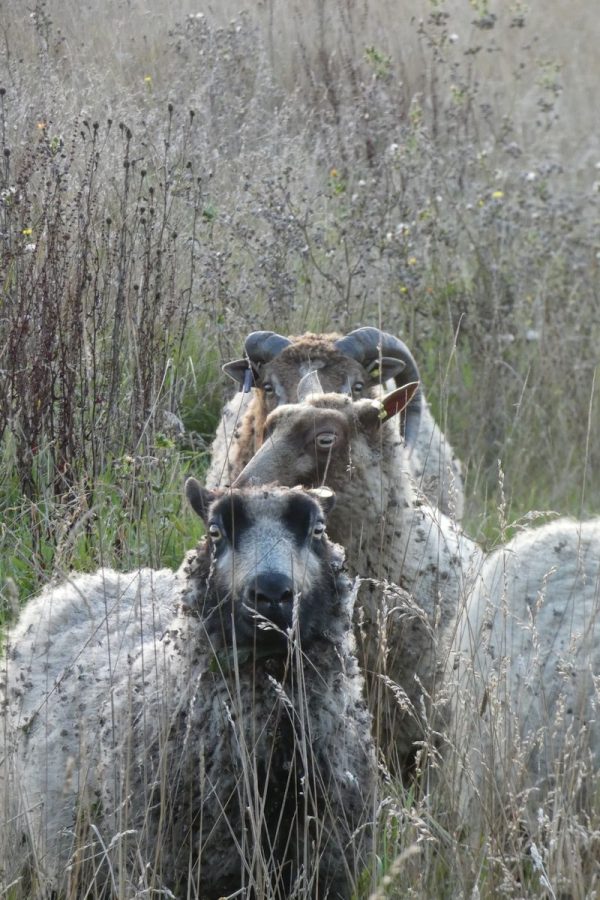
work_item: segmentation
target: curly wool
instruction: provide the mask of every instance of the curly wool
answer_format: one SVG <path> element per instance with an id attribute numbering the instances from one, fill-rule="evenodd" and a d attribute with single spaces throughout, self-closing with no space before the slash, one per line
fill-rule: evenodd
<path id="1" fill-rule="evenodd" d="M 521 533 L 489 555 L 457 630 L 455 665 L 447 680 L 453 685 L 457 730 L 450 741 L 458 755 L 457 792 L 465 819 L 473 825 L 497 803 L 506 804 L 509 798 L 524 797 L 530 825 L 537 827 L 541 809 L 573 810 L 585 804 L 590 781 L 600 769 L 600 682 L 600 518 L 584 523 L 564 518 Z"/>
<path id="2" fill-rule="evenodd" d="M 353 591 L 342 569 L 342 550 L 333 547 L 330 560 L 335 594 L 322 604 L 328 622 L 306 652 L 293 648 L 288 657 L 266 658 L 218 646 L 205 629 L 201 611 L 219 600 L 211 595 L 212 549 L 205 539 L 177 572 L 144 570 L 123 575 L 106 569 L 48 588 L 26 606 L 19 623 L 10 631 L 3 683 L 5 744 L 9 745 L 1 776 L 8 827 L 3 830 L 4 880 L 24 876 L 25 882 L 64 890 L 84 867 L 98 890 L 131 898 L 141 889 L 182 891 L 192 883 L 206 900 L 270 879 L 269 893 L 263 883 L 264 896 L 286 897 L 295 881 L 307 882 L 306 895 L 347 898 L 367 854 L 375 775 L 369 716 L 362 698 L 363 684 L 354 654 L 351 621 Z"/>

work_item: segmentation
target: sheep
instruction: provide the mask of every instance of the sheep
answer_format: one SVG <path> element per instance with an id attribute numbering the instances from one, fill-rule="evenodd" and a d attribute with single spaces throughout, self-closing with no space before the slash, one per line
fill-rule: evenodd
<path id="1" fill-rule="evenodd" d="M 260 446 L 265 418 L 279 405 L 296 402 L 298 382 L 310 370 L 317 371 L 325 391 L 347 394 L 355 399 L 379 395 L 385 382 L 394 379 L 397 387 L 419 379 L 416 364 L 406 345 L 396 337 L 372 327 L 362 327 L 343 337 L 335 334 L 308 334 L 290 338 L 266 331 L 253 332 L 246 338 L 244 358 L 225 364 L 223 370 L 244 389 L 226 405 L 214 439 L 206 482 L 210 488 L 231 483 Z M 411 449 L 410 464 L 413 476 L 433 505 L 460 521 L 464 511 L 464 489 L 460 463 L 448 441 L 435 422 L 420 388 L 408 407 L 404 426 L 407 443 Z M 251 385 L 257 389 L 250 394 Z"/>
<path id="2" fill-rule="evenodd" d="M 274 482 L 311 488 L 325 484 L 335 491 L 337 500 L 328 525 L 332 538 L 346 546 L 352 572 L 364 579 L 356 613 L 356 628 L 361 660 L 366 672 L 372 708 L 381 709 L 382 693 L 387 696 L 383 748 L 389 767 L 403 774 L 410 768 L 416 742 L 423 740 L 422 703 L 432 694 L 443 669 L 446 651 L 461 601 L 468 593 L 482 553 L 454 522 L 429 503 L 414 487 L 405 442 L 391 419 L 405 410 L 417 386 L 413 384 L 396 389 L 379 400 L 356 400 L 344 395 L 318 393 L 318 376 L 310 372 L 299 387 L 300 403 L 278 407 L 267 416 L 262 446 L 234 482 L 236 486 Z M 407 711 L 398 710 L 398 688 L 402 693 L 401 703 Z M 305 397 L 305 387 L 313 392 Z"/>
<path id="3" fill-rule="evenodd" d="M 49 587 L 29 603 L 7 637 L 3 684 L 4 757 L 1 767 L 3 884 L 21 878 L 28 896 L 45 896 L 52 889 L 81 897 L 88 888 L 97 896 L 198 896 L 206 900 L 228 895 L 259 898 L 322 897 L 349 899 L 362 866 L 368 862 L 376 776 L 370 717 L 362 696 L 363 684 L 354 653 L 351 622 L 354 587 L 344 570 L 344 551 L 326 537 L 325 520 L 333 501 L 332 493 L 270 488 L 211 492 L 191 478 L 186 484 L 187 496 L 209 532 L 177 571 L 144 569 L 124 575 L 105 569 Z"/>
<path id="4" fill-rule="evenodd" d="M 542 837 L 553 817 L 561 816 L 559 830 L 565 833 L 567 817 L 586 807 L 600 784 L 600 519 L 582 523 L 564 517 L 541 526 L 523 531 L 488 556 L 459 623 L 455 645 L 456 659 L 448 680 L 454 684 L 455 734 L 450 739 L 456 753 L 455 792 L 463 815 L 479 844 L 485 821 L 521 824 L 530 837 Z"/>

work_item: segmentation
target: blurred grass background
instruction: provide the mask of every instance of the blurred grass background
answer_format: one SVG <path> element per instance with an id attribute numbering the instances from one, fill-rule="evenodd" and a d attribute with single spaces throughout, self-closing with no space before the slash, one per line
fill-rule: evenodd
<path id="1" fill-rule="evenodd" d="M 0 1 L 2 53 L 0 60 L 0 223 L 2 492 L 7 549 L 1 566 L 25 594 L 54 567 L 57 547 L 69 537 L 59 562 L 96 565 L 99 554 L 129 554 L 145 510 L 169 517 L 179 508 L 179 486 L 184 470 L 202 471 L 206 448 L 229 390 L 219 363 L 240 354 L 244 334 L 257 327 L 292 333 L 376 324 L 405 338 L 417 356 L 432 406 L 465 464 L 469 499 L 467 523 L 473 535 L 492 542 L 497 534 L 499 466 L 509 520 L 534 507 L 579 515 L 599 510 L 599 414 L 595 385 L 600 330 L 598 209 L 600 180 L 599 113 L 595 99 L 598 23 L 590 3 L 573 3 L 565 17 L 557 5 L 479 2 L 277 2 L 199 7 L 185 0 L 169 4 L 119 0 L 79 4 L 38 0 L 28 11 Z M 174 562 L 181 545 L 135 539 L 144 560 Z M 104 484 L 113 515 L 117 491 L 123 520 L 99 534 Z M 182 441 L 174 415 L 192 432 Z"/>

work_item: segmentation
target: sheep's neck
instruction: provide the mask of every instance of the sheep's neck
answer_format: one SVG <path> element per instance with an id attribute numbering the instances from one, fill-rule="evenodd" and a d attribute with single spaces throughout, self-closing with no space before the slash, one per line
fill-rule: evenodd
<path id="1" fill-rule="evenodd" d="M 359 436 L 352 444 L 347 470 L 343 474 L 343 484 L 331 485 L 336 491 L 336 504 L 330 516 L 328 530 L 331 538 L 346 547 L 348 562 L 354 574 L 398 582 L 407 538 L 406 532 L 407 512 L 414 504 L 413 492 L 406 471 L 406 458 L 399 438 L 386 439 L 387 435 L 383 434 L 374 448 Z"/>
<path id="2" fill-rule="evenodd" d="M 331 538 L 346 547 L 348 562 L 353 574 L 391 582 L 407 589 L 429 615 L 434 616 L 440 595 L 444 597 L 444 607 L 447 614 L 457 605 L 468 576 L 470 548 L 471 543 L 445 516 L 417 496 L 408 467 L 408 461 L 403 446 L 390 429 L 383 429 L 379 444 L 368 446 L 365 438 L 357 437 L 353 443 L 350 463 L 343 479 L 339 475 L 331 486 L 336 492 L 336 504 L 330 517 L 328 529 Z"/>

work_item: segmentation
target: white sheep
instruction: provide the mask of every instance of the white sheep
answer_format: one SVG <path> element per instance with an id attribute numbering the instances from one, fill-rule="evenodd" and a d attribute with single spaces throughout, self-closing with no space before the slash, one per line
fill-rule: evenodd
<path id="1" fill-rule="evenodd" d="M 264 443 L 237 479 L 236 485 L 274 482 L 309 487 L 328 486 L 336 492 L 336 505 L 329 518 L 329 531 L 333 539 L 346 546 L 352 572 L 367 580 L 362 586 L 356 611 L 357 632 L 370 691 L 376 696 L 371 708 L 387 712 L 379 721 L 391 720 L 389 748 L 403 770 L 414 754 L 415 741 L 423 740 L 423 706 L 435 689 L 446 660 L 447 649 L 459 609 L 469 591 L 481 559 L 481 551 L 454 522 L 429 503 L 414 486 L 406 445 L 392 418 L 404 411 L 417 386 L 409 385 L 392 392 L 380 400 L 352 400 L 347 395 L 318 393 L 318 380 L 314 373 L 305 376 L 312 393 L 301 403 L 277 407 L 266 419 Z M 298 391 L 304 398 L 304 384 Z M 382 705 L 382 692 L 388 700 Z"/>
<path id="2" fill-rule="evenodd" d="M 585 806 L 600 786 L 600 519 L 582 523 L 564 518 L 522 532 L 488 556 L 457 629 L 455 669 L 448 676 L 454 686 L 455 732 L 449 739 L 457 755 L 453 774 L 462 812 L 476 839 L 486 820 L 499 823 L 521 820 L 530 835 L 541 836 L 551 818 L 563 816 L 561 828 L 567 828 L 565 818 Z"/>
<path id="3" fill-rule="evenodd" d="M 405 344 L 396 337 L 372 327 L 362 327 L 346 335 L 308 333 L 298 337 L 289 338 L 267 331 L 252 332 L 246 339 L 244 358 L 224 365 L 224 371 L 242 387 L 243 391 L 226 404 L 211 450 L 211 462 L 206 481 L 210 488 L 231 483 L 262 444 L 265 419 L 277 406 L 296 402 L 299 382 L 310 371 L 317 372 L 324 391 L 342 393 L 357 399 L 379 395 L 387 382 L 393 379 L 398 387 L 419 380 L 416 362 Z M 420 388 L 411 400 L 402 423 L 408 447 L 411 473 L 431 503 L 460 522 L 463 514 L 464 494 L 461 465 L 446 437 L 439 429 Z"/>
<path id="4" fill-rule="evenodd" d="M 325 535 L 325 516 L 333 495 L 278 489 L 210 493 L 191 478 L 186 490 L 193 507 L 204 519 L 208 533 L 177 572 L 146 570 L 124 575 L 106 569 L 47 588 L 27 605 L 18 624 L 7 633 L 3 683 L 4 756 L 1 767 L 3 884 L 21 878 L 24 895 L 43 897 L 48 889 L 82 897 L 88 889 L 96 896 L 199 896 L 207 900 L 231 894 L 269 898 L 287 898 L 297 889 L 302 895 L 348 899 L 368 855 L 375 794 L 375 772 L 370 719 L 362 697 L 363 684 L 354 654 L 351 626 L 353 588 L 343 569 L 343 551 Z"/>

